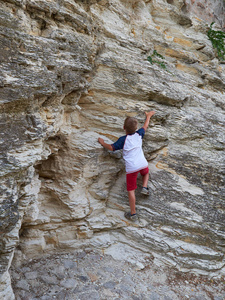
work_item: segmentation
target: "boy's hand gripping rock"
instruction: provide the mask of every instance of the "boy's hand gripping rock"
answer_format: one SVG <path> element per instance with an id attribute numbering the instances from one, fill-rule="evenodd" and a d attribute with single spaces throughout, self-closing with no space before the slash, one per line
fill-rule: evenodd
<path id="1" fill-rule="evenodd" d="M 146 117 L 150 117 L 151 118 L 155 113 L 155 111 L 151 111 L 149 112 L 145 112 Z"/>
<path id="2" fill-rule="evenodd" d="M 143 128 L 145 129 L 145 132 L 149 124 L 150 119 L 155 113 L 155 111 L 151 111 L 149 112 L 145 112 L 146 118 Z"/>

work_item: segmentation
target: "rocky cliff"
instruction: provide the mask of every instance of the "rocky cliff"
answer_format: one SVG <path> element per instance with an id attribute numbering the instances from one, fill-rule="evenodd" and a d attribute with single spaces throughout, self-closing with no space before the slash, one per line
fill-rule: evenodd
<path id="1" fill-rule="evenodd" d="M 180 269 L 220 275 L 225 273 L 225 240 L 224 223 L 225 217 L 224 194 L 224 143 L 225 65 L 219 61 L 207 35 L 210 22 L 215 21 L 214 28 L 218 30 L 224 27 L 224 1 L 147 0 L 143 1 L 109 0 L 89 0 L 84 1 L 62 0 L 8 0 L 1 1 L 0 14 L 1 67 L 0 76 L 0 109 L 1 139 L 0 143 L 1 185 L 0 229 L 1 281 L 0 294 L 3 299 L 13 299 L 8 271 L 14 254 L 17 262 L 55 251 L 67 251 L 86 246 L 102 249 L 105 253 L 137 263 L 141 268 L 150 257 L 156 263 L 173 265 Z M 127 198 L 123 160 L 120 152 L 112 153 L 103 149 L 97 141 L 98 136 L 104 137 L 108 142 L 113 142 L 124 133 L 122 128 L 125 116 L 136 116 L 141 126 L 144 121 L 144 111 L 156 110 L 144 139 L 144 152 L 149 162 L 151 195 L 146 198 L 137 193 L 138 222 L 128 223 L 123 214 L 129 207 Z M 165 58 L 155 57 L 152 65 L 147 59 L 154 51 Z"/>

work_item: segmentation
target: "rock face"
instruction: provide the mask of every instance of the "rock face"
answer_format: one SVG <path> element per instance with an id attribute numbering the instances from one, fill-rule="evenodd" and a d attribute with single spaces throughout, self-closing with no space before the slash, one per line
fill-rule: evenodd
<path id="1" fill-rule="evenodd" d="M 145 258 L 153 255 L 156 262 L 169 264 L 181 269 L 217 275 L 225 273 L 224 190 L 224 113 L 225 65 L 219 62 L 206 33 L 210 24 L 213 20 L 217 29 L 224 26 L 224 1 L 205 1 L 207 5 L 203 9 L 198 1 L 169 0 L 135 1 L 118 0 L 84 1 L 43 1 L 9 0 L 1 2 L 0 14 L 1 66 L 0 80 L 1 96 L 0 103 L 1 115 L 0 188 L 1 198 L 0 231 L 1 277 L 0 298 L 13 300 L 8 272 L 15 250 L 17 259 L 22 260 L 61 250 L 71 250 L 87 245 L 101 249 L 117 258 L 121 257 L 144 266 Z M 144 121 L 144 111 L 156 110 L 144 139 L 144 152 L 149 162 L 151 195 L 145 198 L 136 191 L 139 220 L 135 223 L 127 222 L 123 216 L 124 211 L 129 209 L 126 190 L 124 166 L 121 153 L 105 151 L 96 140 L 100 136 L 112 143 L 123 134 L 123 121 L 127 115 L 136 116 L 141 126 Z M 165 58 L 154 58 L 158 62 L 151 64 L 147 59 L 155 50 Z"/>

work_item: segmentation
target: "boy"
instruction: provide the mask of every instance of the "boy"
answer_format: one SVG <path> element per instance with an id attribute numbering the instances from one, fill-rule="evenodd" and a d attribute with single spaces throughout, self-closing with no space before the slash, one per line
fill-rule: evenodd
<path id="1" fill-rule="evenodd" d="M 149 177 L 148 163 L 144 156 L 142 148 L 142 139 L 149 124 L 150 118 L 155 114 L 154 110 L 149 112 L 145 112 L 146 116 L 145 122 L 142 128 L 137 131 L 136 132 L 138 123 L 136 118 L 132 117 L 126 117 L 124 124 L 124 128 L 126 135 L 121 137 L 113 144 L 109 144 L 105 143 L 103 139 L 99 137 L 98 141 L 103 147 L 111 151 L 123 149 L 123 157 L 125 161 L 126 171 L 126 179 L 128 195 L 130 208 L 131 212 L 125 212 L 124 216 L 130 220 L 135 220 L 137 216 L 136 215 L 136 211 L 135 204 L 136 200 L 135 195 L 135 190 L 137 187 L 137 176 L 139 172 L 142 176 L 143 187 L 141 193 L 149 196 L 149 190 L 147 186 Z"/>

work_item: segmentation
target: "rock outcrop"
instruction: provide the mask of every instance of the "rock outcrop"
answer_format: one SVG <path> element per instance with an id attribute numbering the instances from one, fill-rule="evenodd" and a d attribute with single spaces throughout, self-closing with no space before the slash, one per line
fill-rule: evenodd
<path id="1" fill-rule="evenodd" d="M 8 272 L 15 250 L 17 261 L 56 251 L 72 250 L 87 245 L 101 249 L 117 258 L 122 257 L 143 267 L 146 257 L 154 257 L 155 262 L 173 265 L 180 269 L 220 275 L 225 273 L 224 249 L 225 245 L 224 219 L 224 141 L 225 65 L 218 60 L 207 34 L 210 23 L 215 20 L 215 28 L 219 29 L 224 26 L 224 1 L 207 1 L 203 8 L 200 1 L 167 0 L 149 1 L 104 0 L 80 1 L 9 0 L 1 2 L 0 14 L 1 66 L 0 80 L 1 96 L 0 102 L 1 116 L 0 187 L 1 199 L 0 230 L 1 280 L 0 294 L 3 299 L 14 299 Z M 149 162 L 151 195 L 147 198 L 141 197 L 137 189 L 137 205 L 139 220 L 135 223 L 127 222 L 122 215 L 128 208 L 123 160 L 120 152 L 112 153 L 103 149 L 97 141 L 100 135 L 111 143 L 123 134 L 123 122 L 126 115 L 136 116 L 141 125 L 144 121 L 144 111 L 156 110 L 144 140 L 144 152 Z M 157 58 L 153 65 L 147 59 L 155 49 L 165 59 Z"/>

